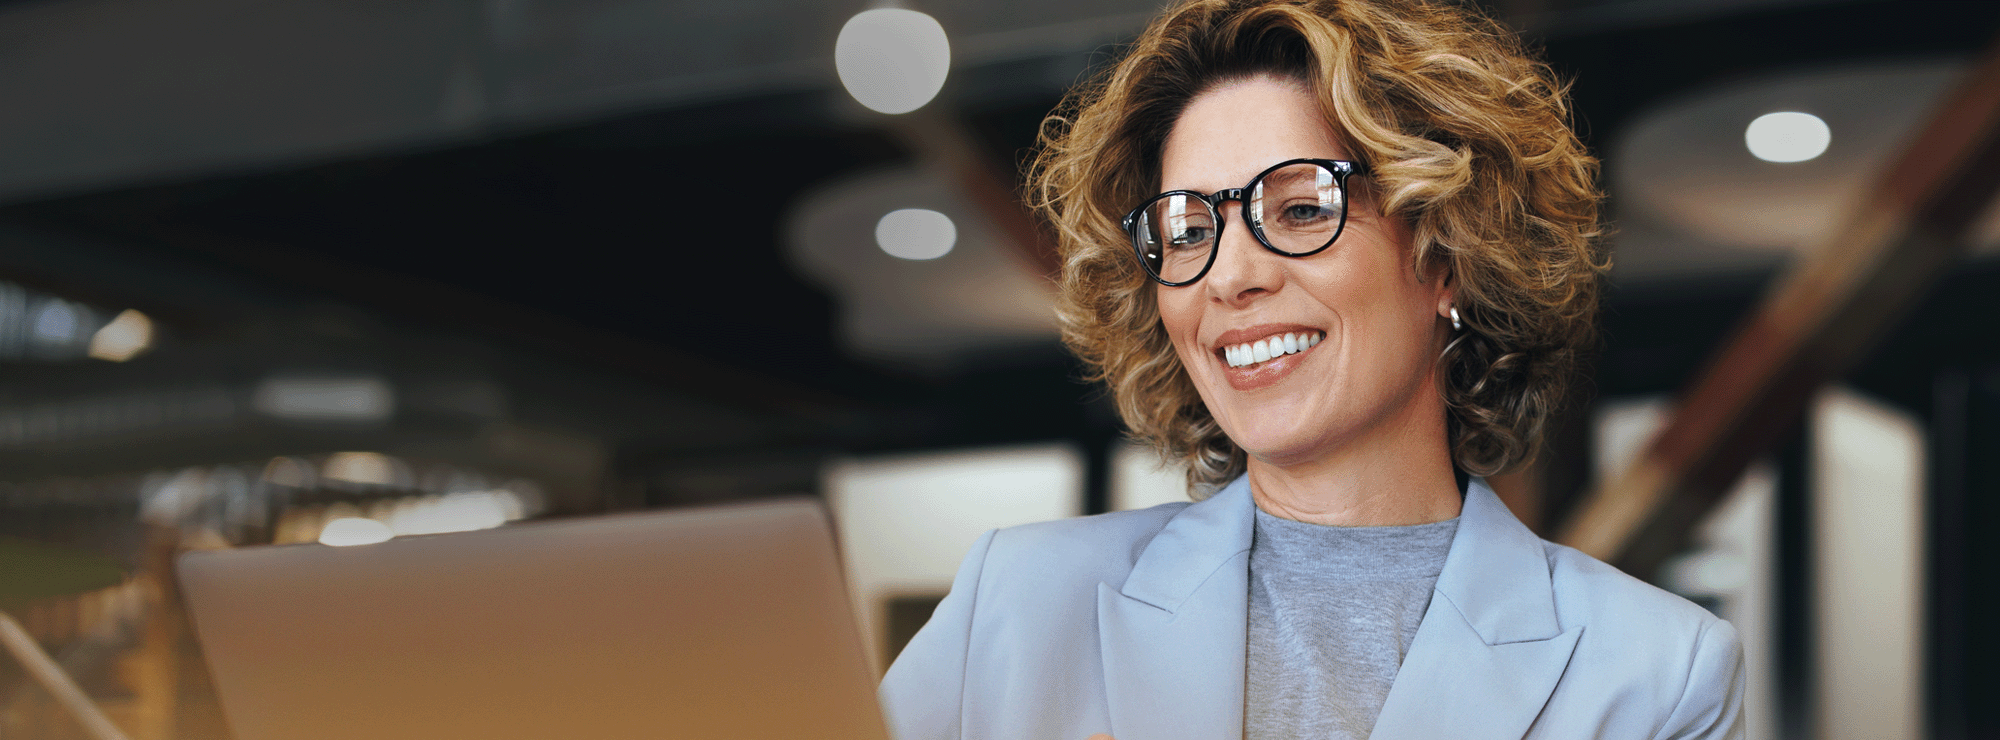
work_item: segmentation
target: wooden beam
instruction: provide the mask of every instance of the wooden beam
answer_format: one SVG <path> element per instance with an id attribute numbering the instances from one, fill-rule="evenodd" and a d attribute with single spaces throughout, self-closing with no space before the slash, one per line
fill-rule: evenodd
<path id="1" fill-rule="evenodd" d="M 149 527 L 140 580 L 147 585 L 151 603 L 147 612 L 135 657 L 136 661 L 133 679 L 132 735 L 135 740 L 171 740 L 175 737 L 182 696 L 180 681 L 181 641 L 187 627 L 174 568 L 181 537 L 179 530 L 154 525 Z"/>
<path id="2" fill-rule="evenodd" d="M 1503 473 L 1486 476 L 1485 481 L 1517 519 L 1534 531 L 1541 532 L 1544 513 L 1545 486 L 1541 469 L 1547 459 L 1538 459 Z"/>
<path id="3" fill-rule="evenodd" d="M 1563 530 L 1560 541 L 1645 577 L 1685 544 L 1687 533 L 1713 508 L 1752 460 L 1768 451 L 1796 425 L 1819 387 L 1851 368 L 1958 259 L 1968 245 L 1970 227 L 2000 192 L 2000 44 L 1977 61 L 1878 180 L 1838 235 L 1794 263 L 1683 394 L 1672 416 L 1629 470 L 1592 492 Z"/>
<path id="4" fill-rule="evenodd" d="M 109 720 L 95 703 L 18 622 L 4 612 L 0 612 L 0 645 L 75 718 L 92 740 L 127 740 L 127 736 Z"/>

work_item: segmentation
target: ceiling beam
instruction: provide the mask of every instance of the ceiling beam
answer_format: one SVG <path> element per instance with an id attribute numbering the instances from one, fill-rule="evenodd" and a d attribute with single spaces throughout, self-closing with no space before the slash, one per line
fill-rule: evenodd
<path id="1" fill-rule="evenodd" d="M 1852 368 L 1966 251 L 1970 228 L 2000 192 L 2000 44 L 1980 57 L 1876 182 L 1836 236 L 1793 263 L 1682 395 L 1671 417 L 1630 468 L 1591 491 L 1561 532 L 1560 541 L 1642 576 L 1652 575 L 1663 561 L 1684 546 L 1689 532 L 1718 504 L 1750 462 L 1772 448 L 1798 423 L 1808 402 L 1823 385 Z"/>

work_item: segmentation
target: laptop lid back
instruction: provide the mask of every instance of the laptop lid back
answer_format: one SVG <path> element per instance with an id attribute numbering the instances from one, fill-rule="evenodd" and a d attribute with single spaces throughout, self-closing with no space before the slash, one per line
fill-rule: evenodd
<path id="1" fill-rule="evenodd" d="M 444 738 L 886 738 L 868 666 L 841 579 L 825 514 L 817 502 L 794 501 L 532 523 L 485 531 L 404 538 L 363 546 L 286 545 L 187 554 L 178 564 L 183 587 L 227 716 L 240 740 Z"/>

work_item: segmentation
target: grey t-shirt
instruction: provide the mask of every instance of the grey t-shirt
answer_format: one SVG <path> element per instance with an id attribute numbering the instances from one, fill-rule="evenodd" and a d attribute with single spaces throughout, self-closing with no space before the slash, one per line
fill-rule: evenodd
<path id="1" fill-rule="evenodd" d="M 1458 519 L 1414 526 L 1338 527 L 1310 524 L 1277 517 L 1257 510 L 1250 561 L 1245 713 L 1246 740 L 1325 738 L 1364 740 L 1370 733 L 1423 617 L 1458 524 Z"/>

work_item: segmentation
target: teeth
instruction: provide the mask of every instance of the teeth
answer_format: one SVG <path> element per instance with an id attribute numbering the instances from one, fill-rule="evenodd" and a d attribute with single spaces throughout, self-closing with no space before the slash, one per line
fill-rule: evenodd
<path id="1" fill-rule="evenodd" d="M 1223 348 L 1225 363 L 1231 367 L 1241 367 L 1267 361 L 1273 358 L 1304 351 L 1317 345 L 1323 337 L 1319 332 L 1289 333 L 1254 342 L 1230 346 Z"/>

